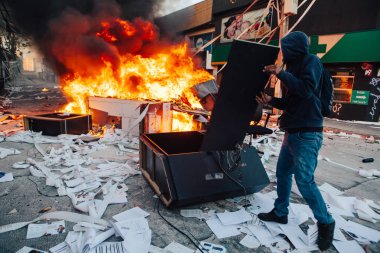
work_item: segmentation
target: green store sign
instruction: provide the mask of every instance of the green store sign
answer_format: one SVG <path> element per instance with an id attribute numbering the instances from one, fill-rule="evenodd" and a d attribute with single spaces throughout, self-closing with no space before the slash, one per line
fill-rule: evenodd
<path id="1" fill-rule="evenodd" d="M 351 104 L 368 105 L 369 95 L 369 91 L 353 90 L 352 93 L 351 100 Z"/>

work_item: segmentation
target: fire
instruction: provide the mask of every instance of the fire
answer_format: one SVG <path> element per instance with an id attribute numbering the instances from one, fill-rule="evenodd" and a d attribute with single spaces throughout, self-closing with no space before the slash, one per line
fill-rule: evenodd
<path id="1" fill-rule="evenodd" d="M 154 25 L 139 18 L 132 22 L 119 19 L 111 21 L 105 21 L 100 24 L 101 30 L 96 33 L 97 38 L 111 48 L 112 55 L 103 52 L 97 56 L 101 62 L 101 68 L 98 63 L 93 67 L 92 62 L 87 62 L 90 72 L 72 70 L 71 74 L 62 77 L 63 91 L 72 101 L 63 109 L 69 112 L 84 113 L 88 112 L 86 101 L 89 96 L 111 97 L 125 99 L 171 101 L 184 101 L 193 108 L 201 108 L 199 100 L 193 93 L 191 89 L 196 84 L 210 80 L 214 77 L 206 71 L 201 69 L 197 69 L 193 62 L 190 52 L 186 43 L 167 45 L 157 42 L 158 34 Z M 173 125 L 173 129 L 179 129 L 180 131 L 194 129 L 191 117 L 186 118 L 175 112 Z M 93 58 L 85 56 L 82 61 Z M 76 64 L 65 64 L 71 66 Z"/>

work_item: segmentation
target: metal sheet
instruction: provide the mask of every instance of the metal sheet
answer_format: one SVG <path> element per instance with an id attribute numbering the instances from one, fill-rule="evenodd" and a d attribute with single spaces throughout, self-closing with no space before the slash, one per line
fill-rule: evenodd
<path id="1" fill-rule="evenodd" d="M 243 141 L 245 135 L 250 121 L 252 120 L 257 107 L 257 103 L 255 97 L 259 92 L 263 90 L 270 76 L 262 71 L 265 65 L 274 64 L 280 48 L 273 46 L 265 45 L 247 41 L 235 40 L 232 45 L 231 52 L 229 56 L 228 63 L 224 71 L 218 96 L 212 114 L 209 126 L 201 148 L 202 151 L 223 150 L 229 150 L 234 149 L 237 144 Z"/>

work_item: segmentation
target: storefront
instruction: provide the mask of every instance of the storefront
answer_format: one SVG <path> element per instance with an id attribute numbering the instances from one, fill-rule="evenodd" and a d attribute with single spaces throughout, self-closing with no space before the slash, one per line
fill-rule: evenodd
<path id="1" fill-rule="evenodd" d="M 319 56 L 324 65 L 330 72 L 332 76 L 334 84 L 334 94 L 333 113 L 330 117 L 347 120 L 371 121 L 375 122 L 379 121 L 380 105 L 380 30 L 373 30 L 369 31 L 365 31 L 340 34 L 313 36 L 310 37 L 310 52 Z M 213 47 L 212 65 L 219 65 L 224 64 L 227 60 L 231 44 L 221 44 Z M 271 43 L 278 43 L 276 40 Z"/>

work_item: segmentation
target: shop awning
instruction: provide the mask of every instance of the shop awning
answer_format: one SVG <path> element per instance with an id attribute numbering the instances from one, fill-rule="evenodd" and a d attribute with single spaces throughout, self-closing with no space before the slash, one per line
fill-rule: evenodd
<path id="1" fill-rule="evenodd" d="M 316 54 L 322 53 L 321 61 L 324 63 L 360 62 L 380 62 L 380 30 L 372 30 L 370 31 L 366 31 L 343 34 L 339 36 L 333 35 L 311 36 L 311 41 L 310 52 Z M 220 44 L 213 47 L 212 64 L 215 65 L 223 64 L 227 61 L 229 52 L 232 44 Z M 332 40 L 328 37 L 337 38 L 332 45 L 328 46 Z M 278 45 L 278 41 L 271 41 L 271 45 Z M 322 41 L 326 42 L 327 44 L 323 43 Z"/>
<path id="2" fill-rule="evenodd" d="M 323 63 L 330 63 L 353 62 L 380 62 L 380 30 L 372 30 L 374 31 L 369 31 L 349 33 L 345 34 L 321 59 Z"/>

